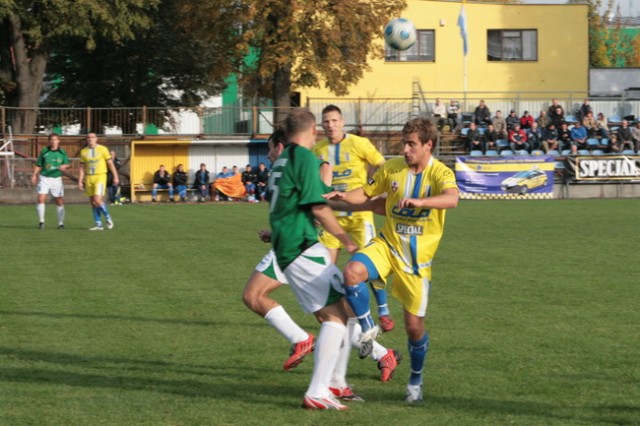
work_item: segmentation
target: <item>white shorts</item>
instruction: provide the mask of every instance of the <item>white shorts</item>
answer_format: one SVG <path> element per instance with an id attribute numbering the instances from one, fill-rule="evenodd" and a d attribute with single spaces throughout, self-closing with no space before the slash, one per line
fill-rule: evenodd
<path id="1" fill-rule="evenodd" d="M 64 196 L 64 189 L 62 177 L 48 177 L 40 175 L 39 180 L 37 187 L 37 194 L 51 194 L 54 198 L 59 198 Z"/>
<path id="2" fill-rule="evenodd" d="M 255 270 L 283 284 L 289 284 L 286 277 L 281 270 L 277 262 L 274 251 L 270 250 L 263 258 L 257 266 L 256 264 Z"/>
<path id="3" fill-rule="evenodd" d="M 290 264 L 283 271 L 300 305 L 305 312 L 312 313 L 336 302 L 344 295 L 343 278 L 341 271 L 331 260 L 328 249 L 318 242 L 307 249 Z"/>

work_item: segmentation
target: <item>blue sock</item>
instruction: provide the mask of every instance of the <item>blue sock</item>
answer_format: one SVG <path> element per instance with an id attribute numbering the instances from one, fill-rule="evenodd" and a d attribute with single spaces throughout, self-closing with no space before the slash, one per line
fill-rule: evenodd
<path id="1" fill-rule="evenodd" d="M 389 312 L 387 297 L 386 290 L 382 289 L 376 289 L 371 283 L 371 289 L 372 289 L 377 302 L 378 308 L 378 316 L 386 316 L 390 315 L 390 310 Z"/>
<path id="2" fill-rule="evenodd" d="M 110 215 L 107 208 L 106 204 L 102 203 L 99 207 L 99 212 L 102 212 L 106 220 L 110 220 Z"/>
<path id="3" fill-rule="evenodd" d="M 94 220 L 97 226 L 102 226 L 100 210 L 98 207 L 93 207 L 93 214 Z"/>
<path id="4" fill-rule="evenodd" d="M 422 373 L 424 366 L 429 346 L 429 337 L 427 332 L 422 339 L 415 341 L 408 339 L 408 348 L 410 356 L 411 372 L 409 380 L 409 385 L 418 385 L 422 384 Z"/>
<path id="5" fill-rule="evenodd" d="M 345 294 L 348 302 L 355 314 L 362 328 L 363 333 L 375 325 L 371 316 L 369 305 L 369 295 L 367 285 L 363 282 L 361 282 L 354 286 L 345 286 Z"/>

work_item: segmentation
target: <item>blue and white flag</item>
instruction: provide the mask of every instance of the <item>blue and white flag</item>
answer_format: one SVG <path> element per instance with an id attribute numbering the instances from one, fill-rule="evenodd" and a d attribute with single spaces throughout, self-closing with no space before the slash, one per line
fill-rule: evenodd
<path id="1" fill-rule="evenodd" d="M 461 7 L 458 19 L 457 24 L 460 28 L 460 34 L 463 40 L 463 52 L 466 57 L 468 51 L 467 28 L 467 23 L 465 9 L 464 10 L 465 1 L 463 1 Z"/>

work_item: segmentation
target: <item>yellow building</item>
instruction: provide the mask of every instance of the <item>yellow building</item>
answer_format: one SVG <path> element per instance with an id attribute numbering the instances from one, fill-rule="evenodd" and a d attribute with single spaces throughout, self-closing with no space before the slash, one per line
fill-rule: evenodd
<path id="1" fill-rule="evenodd" d="M 515 93 L 525 97 L 564 98 L 585 96 L 588 91 L 589 59 L 588 6 L 583 4 L 543 5 L 468 2 L 464 4 L 468 36 L 468 54 L 463 56 L 463 41 L 457 24 L 462 5 L 461 1 L 409 0 L 408 7 L 402 16 L 413 21 L 418 31 L 418 42 L 406 52 L 387 51 L 385 59 L 370 61 L 371 69 L 346 97 L 351 98 L 411 98 L 418 89 L 431 98 L 437 96 L 462 98 L 513 97 Z M 329 91 L 320 89 L 301 89 L 302 104 L 321 98 L 336 98 Z"/>

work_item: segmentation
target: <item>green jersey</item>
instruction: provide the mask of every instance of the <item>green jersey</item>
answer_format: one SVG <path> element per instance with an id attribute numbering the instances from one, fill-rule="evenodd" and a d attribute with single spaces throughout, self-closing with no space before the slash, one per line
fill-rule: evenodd
<path id="1" fill-rule="evenodd" d="M 296 144 L 292 144 L 286 148 L 274 164 L 269 179 L 268 195 L 270 204 L 270 221 L 272 232 L 271 240 L 279 266 L 283 270 L 305 250 L 309 247 L 318 242 L 318 233 L 314 222 L 315 218 L 311 210 L 314 205 L 328 203 L 322 196 L 330 190 L 322 181 L 318 169 L 318 158 L 309 150 Z"/>
<path id="2" fill-rule="evenodd" d="M 62 171 L 58 168 L 62 165 L 70 163 L 66 151 L 60 147 L 56 150 L 51 150 L 50 147 L 46 147 L 41 152 L 35 164 L 42 169 L 40 172 L 42 176 L 55 178 L 62 176 Z"/>

